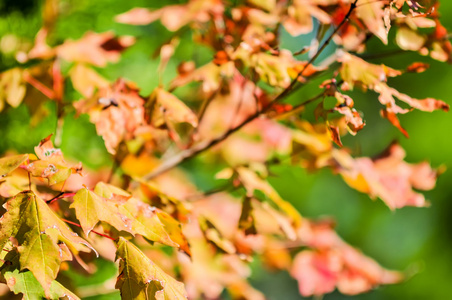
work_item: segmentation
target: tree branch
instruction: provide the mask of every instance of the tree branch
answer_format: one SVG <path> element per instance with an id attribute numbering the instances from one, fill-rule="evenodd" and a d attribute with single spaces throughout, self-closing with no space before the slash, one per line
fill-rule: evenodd
<path id="1" fill-rule="evenodd" d="M 306 69 L 315 61 L 331 41 L 334 36 L 349 19 L 350 15 L 356 7 L 358 0 L 355 0 L 351 5 L 343 20 L 340 22 L 336 28 L 321 45 L 316 52 L 292 81 L 287 88 L 286 88 L 278 95 L 274 98 L 272 102 L 261 110 L 249 116 L 241 123 L 235 127 L 231 128 L 221 135 L 220 136 L 209 141 L 204 141 L 197 144 L 188 149 L 184 150 L 178 154 L 166 160 L 160 165 L 152 171 L 144 176 L 143 175 L 143 180 L 149 180 L 168 171 L 183 162 L 192 158 L 218 144 L 239 130 L 271 109 L 272 105 L 280 101 L 289 95 Z"/>

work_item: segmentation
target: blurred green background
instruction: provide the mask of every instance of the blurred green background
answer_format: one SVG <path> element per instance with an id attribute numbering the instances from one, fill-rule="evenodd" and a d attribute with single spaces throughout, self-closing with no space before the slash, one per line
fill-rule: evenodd
<path id="1" fill-rule="evenodd" d="M 429 160 L 435 168 L 444 164 L 449 170 L 439 177 L 436 189 L 425 193 L 432 206 L 428 208 L 405 208 L 392 212 L 380 200 L 372 201 L 365 195 L 351 189 L 338 177 L 326 170 L 311 174 L 298 167 L 275 166 L 270 181 L 283 197 L 293 203 L 305 217 L 329 215 L 336 217 L 338 232 L 345 240 L 390 269 L 404 270 L 414 275 L 402 284 L 380 288 L 366 294 L 352 297 L 335 293 L 324 296 L 326 300 L 345 299 L 451 299 L 452 259 L 452 195 L 452 124 L 451 114 L 442 112 L 427 113 L 416 111 L 399 117 L 412 138 L 407 139 L 386 121 L 379 117 L 380 105 L 375 94 L 354 92 L 352 97 L 358 110 L 363 111 L 367 126 L 356 136 L 343 138 L 344 145 L 360 155 L 374 155 L 380 153 L 392 140 L 399 140 L 407 152 L 407 161 L 414 162 Z M 158 83 L 157 65 L 159 60 L 153 55 L 160 45 L 171 37 L 171 33 L 158 23 L 145 26 L 131 26 L 115 23 L 112 16 L 126 11 L 133 7 L 154 7 L 184 1 L 165 1 L 65 0 L 60 3 L 63 12 L 57 23 L 52 41 L 57 44 L 67 38 L 78 38 L 89 29 L 98 32 L 112 30 L 121 35 L 125 34 L 137 37 L 137 43 L 125 52 L 120 62 L 98 71 L 112 80 L 121 76 L 134 81 L 142 88 L 143 95 L 149 94 Z M 374 63 L 384 63 L 395 68 L 404 68 L 414 61 L 423 61 L 431 64 L 431 68 L 423 74 L 408 74 L 391 80 L 390 85 L 416 98 L 435 97 L 452 104 L 452 70 L 448 64 L 437 62 L 413 53 L 405 53 L 381 59 L 374 59 Z M 36 126 L 30 126 L 30 114 L 24 105 L 14 109 L 9 107 L 0 113 L 0 155 L 11 149 L 21 152 L 31 152 L 41 139 L 54 132 L 56 122 L 55 107 L 49 102 L 47 118 Z M 105 150 L 102 139 L 96 135 L 94 127 L 85 115 L 75 120 L 70 112 L 64 123 L 62 149 L 66 156 L 82 161 L 87 167 L 96 168 L 111 165 L 111 159 Z M 24 43 L 32 41 L 42 22 L 41 15 L 42 0 L 2 0 L 0 4 L 0 45 L 13 35 Z M 261 270 L 256 262 L 253 266 L 252 284 L 272 300 L 300 299 L 295 281 L 286 273 L 271 274 Z M 175 73 L 175 68 L 179 61 L 192 59 L 201 64 L 213 56 L 209 49 L 193 44 L 187 31 L 164 75 L 166 83 Z M 443 0 L 440 9 L 442 21 L 446 28 L 452 29 L 452 1 Z M 284 34 L 283 42 L 286 47 L 297 50 L 310 39 L 303 36 L 293 39 Z M 11 53 L 4 51 L 0 53 L 0 70 L 11 68 L 16 63 Z M 386 47 L 376 40 L 372 40 L 368 52 L 373 53 L 395 49 L 393 43 Z M 68 273 L 84 285 L 97 284 L 102 278 L 81 279 Z M 100 268 L 110 270 L 104 272 L 105 280 L 114 275 L 111 265 L 101 262 Z M 79 95 L 68 86 L 68 99 L 78 99 Z M 89 299 L 112 299 L 120 296 L 116 294 L 93 297 Z M 301 90 L 297 96 L 306 99 L 310 92 L 309 88 Z"/>

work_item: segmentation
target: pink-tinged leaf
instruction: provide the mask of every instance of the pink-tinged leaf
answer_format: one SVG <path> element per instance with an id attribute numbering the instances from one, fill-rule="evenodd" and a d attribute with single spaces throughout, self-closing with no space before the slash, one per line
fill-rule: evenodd
<path id="1" fill-rule="evenodd" d="M 114 63 L 118 61 L 120 57 L 120 53 L 125 49 L 134 43 L 134 39 L 130 37 L 122 37 L 116 38 L 112 32 L 96 33 L 92 32 L 88 32 L 80 39 L 76 41 L 67 41 L 63 44 L 57 47 L 56 50 L 58 56 L 68 61 L 72 62 L 85 63 L 100 67 L 105 67 L 110 62 Z"/>
<path id="2" fill-rule="evenodd" d="M 196 1 L 190 1 L 186 4 L 178 5 L 168 5 L 160 9 L 152 11 L 144 8 L 135 8 L 125 13 L 121 14 L 116 17 L 117 22 L 135 25 L 145 25 L 158 20 L 170 31 L 177 31 L 182 27 L 192 22 L 204 23 L 210 20 L 212 14 L 215 15 L 223 13 L 224 7 L 220 0 L 198 0 Z"/>
<path id="3" fill-rule="evenodd" d="M 301 252 L 296 256 L 291 269 L 291 274 L 299 283 L 299 291 L 302 296 L 306 297 L 314 295 L 318 296 L 332 292 L 335 289 L 340 270 L 342 266 L 342 262 L 339 253 L 333 253 L 335 251 L 321 252 L 306 250 Z"/>
<path id="4" fill-rule="evenodd" d="M 341 293 L 353 295 L 366 292 L 382 284 L 392 284 L 400 282 L 403 278 L 402 274 L 398 272 L 386 270 L 371 259 L 362 254 L 359 250 L 355 249 L 342 240 L 334 231 L 331 222 L 319 221 L 321 222 L 315 222 L 305 219 L 299 231 L 300 243 L 312 249 L 302 251 L 296 255 L 291 271 L 291 275 L 298 281 L 301 295 L 306 297 L 314 295 L 319 296 L 332 292 L 336 287 Z"/>
<path id="5" fill-rule="evenodd" d="M 162 14 L 161 11 L 156 11 L 152 12 L 148 9 L 144 8 L 140 8 L 136 7 L 138 8 L 134 8 L 129 11 L 122 14 L 118 15 L 115 17 L 115 21 L 121 23 L 133 25 L 146 25 L 153 22 L 161 17 Z"/>
<path id="6" fill-rule="evenodd" d="M 363 157 L 362 158 L 350 159 L 346 165 L 344 164 L 339 172 L 347 183 L 352 187 L 362 192 L 367 193 L 373 198 L 379 197 L 392 209 L 400 208 L 406 206 L 415 206 L 420 207 L 428 205 L 423 195 L 414 191 L 412 188 L 426 190 L 432 189 L 435 185 L 437 174 L 427 163 L 415 164 L 409 164 L 404 161 L 405 151 L 397 144 L 393 144 L 380 156 L 374 159 Z"/>

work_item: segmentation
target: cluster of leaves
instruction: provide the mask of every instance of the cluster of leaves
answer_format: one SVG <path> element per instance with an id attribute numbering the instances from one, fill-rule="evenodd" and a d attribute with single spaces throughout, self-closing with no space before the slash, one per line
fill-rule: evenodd
<path id="1" fill-rule="evenodd" d="M 50 136 L 42 140 L 33 154 L 10 155 L 0 159 L 0 197 L 4 200 L 0 233 L 2 267 L 0 279 L 16 294 L 22 293 L 26 299 L 78 297 L 57 281 L 59 270 L 73 266 L 92 272 L 87 262 L 96 258 L 82 253 L 92 253 L 120 263 L 116 284 L 123 299 L 216 299 L 226 288 L 233 299 L 265 299 L 246 281 L 250 273 L 248 262 L 258 256 L 269 269 L 289 271 L 298 282 L 302 296 L 323 295 L 337 289 L 344 294 L 359 294 L 380 285 L 401 282 L 403 274 L 385 269 L 345 242 L 336 234 L 331 221 L 308 220 L 278 194 L 267 181 L 270 165 L 288 163 L 312 170 L 327 168 L 340 175 L 352 188 L 382 200 L 392 209 L 408 206 L 427 206 L 424 196 L 416 191 L 433 189 L 438 173 L 426 162 L 411 164 L 404 161 L 405 151 L 395 142 L 377 158 L 357 157 L 342 145 L 341 135 L 355 135 L 366 125 L 362 115 L 354 106 L 354 100 L 346 93 L 355 88 L 377 92 L 382 115 L 408 137 L 397 116 L 415 109 L 429 112 L 450 109 L 445 102 L 431 98 L 415 99 L 387 85 L 388 78 L 411 72 L 423 72 L 429 68 L 425 63 L 414 63 L 402 70 L 370 63 L 364 59 L 368 41 L 374 37 L 387 45 L 389 29 L 396 31 L 396 44 L 404 51 L 415 51 L 441 61 L 451 61 L 452 48 L 446 31 L 439 21 L 438 2 L 391 0 L 382 1 L 350 0 L 297 0 L 293 1 L 249 0 L 232 5 L 220 0 L 190 0 L 187 4 L 169 5 L 157 10 L 135 8 L 116 17 L 117 22 L 133 25 L 144 25 L 158 21 L 174 34 L 160 49 L 160 61 L 156 76 L 162 76 L 179 44 L 179 38 L 189 30 L 194 41 L 210 47 L 214 54 L 210 62 L 200 66 L 191 61 L 181 62 L 176 75 L 166 86 L 163 82 L 149 95 L 142 95 L 136 84 L 123 78 L 111 81 L 99 74 L 98 69 L 119 61 L 122 52 L 135 43 L 134 37 L 88 32 L 78 40 L 67 40 L 57 45 L 47 44 L 58 17 L 57 1 L 48 1 L 44 14 L 44 26 L 37 34 L 33 47 L 16 55 L 20 66 L 0 74 L 0 111 L 6 104 L 15 107 L 23 102 L 28 105 L 34 121 L 43 121 L 43 102 L 56 102 L 58 116 L 55 143 L 60 143 L 63 117 L 72 110 L 89 117 L 116 163 L 110 175 L 92 171 L 88 177 L 81 165 L 66 162 L 60 149 L 54 147 Z M 186 174 L 175 167 L 205 152 L 205 160 L 225 166 L 216 176 L 227 184 L 219 190 L 200 192 Z M 295 53 L 280 47 L 280 36 L 283 29 L 293 36 L 314 33 L 310 45 Z M 291 104 L 285 102 L 294 92 L 309 84 L 318 86 L 319 95 Z M 332 41 L 337 49 L 319 64 L 315 62 Z M 67 99 L 65 88 L 71 85 L 82 99 Z M 316 102 L 312 119 L 304 115 L 306 107 Z M 314 83 L 316 78 L 324 78 L 320 84 Z"/>

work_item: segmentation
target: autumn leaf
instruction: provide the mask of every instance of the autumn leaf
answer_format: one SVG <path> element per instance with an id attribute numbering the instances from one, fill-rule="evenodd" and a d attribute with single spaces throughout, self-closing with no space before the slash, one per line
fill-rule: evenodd
<path id="1" fill-rule="evenodd" d="M 0 158 L 0 178 L 5 176 L 9 173 L 13 171 L 17 168 L 28 159 L 28 154 L 23 154 L 25 155 L 17 155 Z"/>
<path id="2" fill-rule="evenodd" d="M 86 63 L 100 67 L 105 67 L 110 62 L 117 62 L 120 57 L 120 52 L 134 43 L 134 39 L 130 37 L 122 37 L 116 38 L 112 32 L 97 33 L 91 32 L 87 32 L 83 37 L 75 41 L 68 40 L 64 43 L 56 48 L 57 55 L 66 60 L 71 62 Z"/>
<path id="3" fill-rule="evenodd" d="M 13 107 L 18 107 L 21 102 L 25 96 L 26 91 L 26 87 L 22 78 L 22 72 L 19 68 L 15 68 L 0 74 L 0 111 L 2 111 L 6 102 Z"/>
<path id="4" fill-rule="evenodd" d="M 88 234 L 100 221 L 108 223 L 119 231 L 123 230 L 134 235 L 139 234 L 146 238 L 147 240 L 164 244 L 174 247 L 180 247 L 185 250 L 184 246 L 186 242 L 179 228 L 179 233 L 176 228 L 179 223 L 164 212 L 141 201 L 135 198 L 132 198 L 130 194 L 114 186 L 101 182 L 96 185 L 94 192 L 84 189 L 79 190 L 74 197 L 74 201 L 70 207 L 75 209 L 77 217 L 85 233 Z M 171 222 L 178 224 L 176 225 L 165 225 Z M 162 218 L 166 222 L 161 222 Z"/>
<path id="5" fill-rule="evenodd" d="M 253 212 L 253 208 L 251 198 L 247 197 L 245 197 L 242 204 L 242 208 L 238 226 L 239 229 L 243 230 L 246 235 L 251 234 L 255 234 L 257 233 L 255 225 L 255 220 Z"/>
<path id="6" fill-rule="evenodd" d="M 205 238 L 221 251 L 224 251 L 225 253 L 232 254 L 236 253 L 236 249 L 233 243 L 229 240 L 222 236 L 221 232 L 215 227 L 215 225 L 206 218 L 199 216 L 198 219 L 199 224 Z"/>
<path id="7" fill-rule="evenodd" d="M 87 113 L 90 117 L 90 121 L 96 125 L 96 131 L 104 140 L 108 152 L 112 154 L 116 153 L 118 145 L 124 140 L 129 140 L 135 138 L 135 132 L 145 124 L 145 117 L 144 100 L 139 96 L 139 91 L 134 84 L 121 79 L 107 87 L 102 88 L 94 96 L 73 103 L 78 113 Z"/>
<path id="8" fill-rule="evenodd" d="M 240 179 L 250 195 L 253 195 L 255 189 L 263 192 L 267 196 L 268 196 L 278 209 L 280 211 L 289 217 L 291 223 L 295 228 L 299 226 L 301 222 L 301 217 L 297 210 L 288 202 L 282 199 L 281 197 L 273 188 L 268 182 L 261 178 L 253 171 L 244 167 L 241 167 L 236 170 L 238 173 Z M 289 228 L 282 223 L 281 225 L 284 232 L 288 235 L 289 239 L 293 237 L 292 230 L 288 229 Z M 276 211 L 273 215 L 276 216 L 277 215 Z"/>
<path id="9" fill-rule="evenodd" d="M 133 244 L 121 237 L 120 236 L 117 245 L 116 259 L 120 259 L 119 274 L 116 284 L 116 288 L 120 290 L 122 299 L 141 299 L 176 300 L 187 299 L 187 294 L 185 290 L 184 285 L 165 273 L 140 250 Z"/>
<path id="10" fill-rule="evenodd" d="M 125 13 L 116 16 L 115 21 L 122 23 L 136 25 L 143 25 L 151 23 L 157 20 L 161 21 L 162 25 L 171 31 L 177 31 L 182 27 L 192 22 L 206 23 L 210 18 L 210 14 L 221 14 L 224 8 L 221 2 L 217 0 L 211 0 L 207 1 L 201 0 L 195 0 L 182 5 L 168 5 L 158 10 L 151 11 L 144 8 L 135 8 Z"/>
<path id="11" fill-rule="evenodd" d="M 374 2 L 366 3 L 366 5 L 357 5 L 356 10 L 356 14 L 363 22 L 369 31 L 379 38 L 386 45 L 388 41 L 388 35 L 387 30 L 384 23 L 384 13 L 383 7 L 385 3 L 378 1 Z"/>
<path id="12" fill-rule="evenodd" d="M 70 207 L 75 209 L 76 215 L 84 232 L 86 235 L 93 230 L 94 227 L 101 221 L 105 222 L 116 228 L 117 230 L 122 231 L 120 230 L 130 232 L 131 220 L 127 218 L 119 212 L 118 205 L 117 203 L 108 200 L 85 188 L 79 190 L 73 198 L 74 200 Z"/>
<path id="13" fill-rule="evenodd" d="M 354 159 L 350 159 L 348 163 L 343 164 L 339 172 L 347 183 L 352 187 L 362 192 L 367 193 L 373 198 L 379 197 L 392 209 L 400 208 L 406 206 L 415 206 L 420 207 L 428 205 L 423 195 L 414 191 L 413 189 L 428 190 L 432 189 L 435 185 L 437 175 L 436 171 L 432 170 L 427 162 L 416 164 L 410 164 L 404 161 L 405 151 L 397 144 L 392 144 L 382 155 L 374 159 L 363 157 Z"/>
<path id="14" fill-rule="evenodd" d="M 344 89 L 352 89 L 355 85 L 360 87 L 365 90 L 371 89 L 380 94 L 378 99 L 385 107 L 385 111 L 382 115 L 389 120 L 403 132 L 395 114 L 403 114 L 409 112 L 410 109 L 401 107 L 396 103 L 396 99 L 406 103 L 412 108 L 428 112 L 441 109 L 445 111 L 449 111 L 449 105 L 442 101 L 433 98 L 417 99 L 411 97 L 387 85 L 386 82 L 389 77 L 399 76 L 401 72 L 383 65 L 379 65 L 371 64 L 357 57 L 347 53 L 341 53 L 342 66 L 340 72 L 342 78 L 345 82 L 342 87 Z"/>
<path id="15" fill-rule="evenodd" d="M 131 225 L 131 232 L 135 234 L 139 234 L 149 240 L 161 243 L 173 247 L 179 247 L 184 245 L 184 242 L 177 238 L 173 242 L 172 237 L 175 234 L 169 230 L 161 220 L 160 216 L 166 213 L 148 205 L 135 198 L 131 198 L 119 208 L 119 212 L 132 220 Z M 166 218 L 171 218 L 168 214 Z M 178 240 L 181 244 L 177 243 Z M 174 222 L 178 222 L 175 219 Z M 180 233 L 181 237 L 182 233 Z"/>
<path id="16" fill-rule="evenodd" d="M 172 94 L 158 87 L 151 96 L 152 101 L 156 101 L 153 105 L 152 116 L 152 122 L 155 127 L 159 127 L 164 124 L 168 122 L 179 123 L 185 122 L 190 124 L 194 127 L 197 127 L 198 121 L 196 116 L 191 109 L 186 106 L 182 101 Z"/>
<path id="17" fill-rule="evenodd" d="M 300 294 L 306 297 L 314 295 L 319 296 L 332 292 L 337 287 L 341 293 L 352 295 L 368 291 L 380 284 L 392 284 L 400 282 L 403 278 L 401 273 L 384 269 L 373 260 L 369 258 L 342 240 L 336 233 L 329 222 L 320 221 L 316 222 L 305 219 L 302 226 L 299 231 L 299 237 L 302 244 L 311 249 L 301 251 L 295 256 L 293 264 L 291 268 L 291 275 L 298 281 L 299 285 Z"/>
<path id="18" fill-rule="evenodd" d="M 100 89 L 108 88 L 109 82 L 92 69 L 84 64 L 78 64 L 71 68 L 69 73 L 72 83 L 75 89 L 81 94 L 85 97 L 89 98 L 89 97 L 93 96 L 94 92 Z"/>
<path id="19" fill-rule="evenodd" d="M 140 234 L 148 240 L 161 243 L 173 247 L 177 247 L 189 254 L 188 244 L 182 232 L 180 223 L 165 212 L 159 209 L 132 197 L 129 193 L 112 185 L 100 182 L 95 186 L 95 193 L 106 199 L 112 200 L 120 204 L 118 207 L 118 212 L 131 220 L 129 232 L 133 234 Z"/>
<path id="20" fill-rule="evenodd" d="M 46 203 L 30 191 L 25 191 L 8 200 L 5 207 L 7 211 L 1 219 L 3 225 L 0 232 L 0 247 L 4 245 L 10 237 L 14 237 L 17 241 L 17 249 L 19 254 L 20 270 L 26 269 L 30 270 L 45 290 L 46 295 L 49 295 L 52 281 L 56 278 L 61 262 L 70 258 L 61 248 L 58 243 L 63 243 L 67 245 L 71 251 L 76 254 L 80 251 L 87 251 L 91 246 L 69 229 L 65 223 L 48 207 Z"/>
<path id="21" fill-rule="evenodd" d="M 51 185 L 64 181 L 73 173 L 81 173 L 82 168 L 80 163 L 70 168 L 65 161 L 62 153 L 60 149 L 54 148 L 50 135 L 42 140 L 39 145 L 35 148 L 35 153 L 39 159 L 31 162 L 25 166 L 26 170 L 36 177 L 46 178 L 48 180 L 48 184 Z"/>

